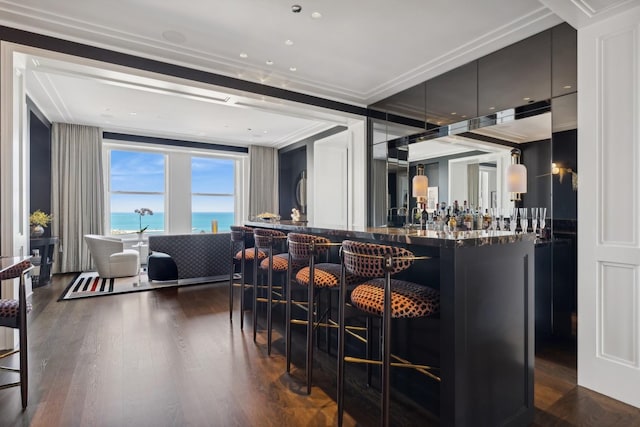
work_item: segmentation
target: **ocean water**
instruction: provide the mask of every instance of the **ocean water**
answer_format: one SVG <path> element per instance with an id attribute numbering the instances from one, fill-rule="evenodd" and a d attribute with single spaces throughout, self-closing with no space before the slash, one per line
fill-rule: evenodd
<path id="1" fill-rule="evenodd" d="M 154 215 L 144 215 L 140 223 L 139 215 L 133 212 L 129 213 L 125 212 L 111 213 L 111 232 L 114 234 L 121 234 L 134 232 L 140 230 L 140 225 L 143 227 L 148 226 L 146 232 L 151 233 L 164 233 L 164 212 L 154 212 Z M 226 232 L 230 230 L 230 226 L 234 224 L 234 212 L 196 212 L 192 214 L 192 232 L 196 233 L 205 232 L 211 232 L 212 220 L 218 220 L 218 232 Z"/>

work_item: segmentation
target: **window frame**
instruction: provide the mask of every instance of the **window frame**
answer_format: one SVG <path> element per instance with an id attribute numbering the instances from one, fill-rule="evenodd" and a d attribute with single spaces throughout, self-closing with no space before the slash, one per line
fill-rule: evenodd
<path id="1" fill-rule="evenodd" d="M 192 157 L 230 159 L 234 160 L 234 223 L 239 223 L 246 217 L 248 198 L 248 153 L 229 152 L 212 149 L 187 148 L 178 146 L 110 139 L 104 138 L 103 143 L 103 159 L 104 201 L 105 213 L 104 224 L 105 234 L 111 235 L 111 161 L 111 151 L 147 152 L 164 154 L 165 158 L 164 171 L 165 180 L 164 189 L 164 234 L 190 234 L 192 218 L 192 198 L 195 193 L 191 193 L 191 161 Z M 188 204 L 187 210 L 182 202 L 179 207 L 188 213 L 189 222 L 185 225 L 184 214 L 180 220 L 180 215 L 172 214 L 169 208 L 172 200 L 180 195 L 173 195 L 178 191 L 172 191 L 172 185 L 186 173 L 189 175 Z M 189 156 L 189 170 L 175 166 L 181 156 Z M 204 195 L 219 195 L 216 193 L 204 193 Z M 142 192 L 126 192 L 128 193 L 143 194 Z M 147 192 L 151 194 L 157 194 L 157 192 Z"/>

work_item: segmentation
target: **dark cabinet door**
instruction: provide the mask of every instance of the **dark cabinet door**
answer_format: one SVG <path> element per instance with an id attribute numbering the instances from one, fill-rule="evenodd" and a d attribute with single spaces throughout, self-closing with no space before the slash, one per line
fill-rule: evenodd
<path id="1" fill-rule="evenodd" d="M 552 96 L 556 97 L 577 91 L 577 31 L 568 24 L 565 23 L 552 28 Z"/>
<path id="2" fill-rule="evenodd" d="M 477 60 L 436 77 L 426 82 L 426 114 L 427 122 L 434 125 L 441 126 L 477 117 L 477 96 L 478 92 L 477 83 Z"/>
<path id="3" fill-rule="evenodd" d="M 551 98 L 551 30 L 547 30 L 484 57 L 478 60 L 478 115 L 487 115 L 506 109 Z"/>

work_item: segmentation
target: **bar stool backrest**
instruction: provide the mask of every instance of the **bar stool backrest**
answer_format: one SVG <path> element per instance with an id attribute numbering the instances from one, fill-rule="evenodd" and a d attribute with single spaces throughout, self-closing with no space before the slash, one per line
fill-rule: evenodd
<path id="1" fill-rule="evenodd" d="M 230 226 L 231 231 L 230 236 L 231 234 L 231 242 L 240 242 L 244 240 L 245 247 L 249 247 L 253 246 L 253 233 L 254 229 L 250 227 L 242 226 Z"/>
<path id="2" fill-rule="evenodd" d="M 271 248 L 286 237 L 285 233 L 276 230 L 264 229 L 257 228 L 253 230 L 254 234 L 255 246 L 259 248 Z"/>
<path id="3" fill-rule="evenodd" d="M 414 256 L 412 252 L 404 248 L 393 246 L 383 245 L 345 240 L 342 244 L 343 260 L 346 270 L 350 273 L 357 276 L 368 278 L 376 278 L 383 277 L 388 272 L 393 275 L 407 269 L 412 265 Z M 390 264 L 386 263 L 390 260 Z"/>
<path id="4" fill-rule="evenodd" d="M 309 260 L 312 255 L 310 243 L 311 245 L 312 241 L 315 245 L 315 254 L 325 253 L 329 248 L 330 240 L 326 238 L 307 234 L 293 233 L 288 233 L 288 241 L 289 253 L 292 259 L 297 260 Z"/>

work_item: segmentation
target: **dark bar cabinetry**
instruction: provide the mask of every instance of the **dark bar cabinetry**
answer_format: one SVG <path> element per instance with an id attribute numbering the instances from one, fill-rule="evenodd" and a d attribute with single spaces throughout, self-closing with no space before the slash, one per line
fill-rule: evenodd
<path id="1" fill-rule="evenodd" d="M 535 265 L 534 235 L 503 232 L 472 231 L 451 233 L 399 228 L 378 228 L 362 227 L 345 230 L 319 228 L 311 225 L 301 226 L 285 221 L 276 224 L 251 222 L 246 225 L 320 235 L 337 242 L 348 239 L 404 246 L 417 255 L 431 256 L 422 269 L 414 270 L 407 279 L 427 284 L 440 290 L 441 304 L 440 317 L 433 322 L 406 322 L 393 333 L 397 340 L 393 345 L 410 349 L 419 360 L 426 342 L 430 339 L 428 324 L 439 330 L 437 341 L 432 344 L 439 348 L 440 384 L 436 383 L 435 397 L 426 399 L 426 392 L 413 387 L 410 381 L 392 381 L 396 389 L 418 403 L 430 409 L 434 401 L 439 403 L 432 412 L 438 413 L 442 426 L 525 426 L 533 422 L 534 408 L 533 395 L 534 377 L 534 303 Z"/>

